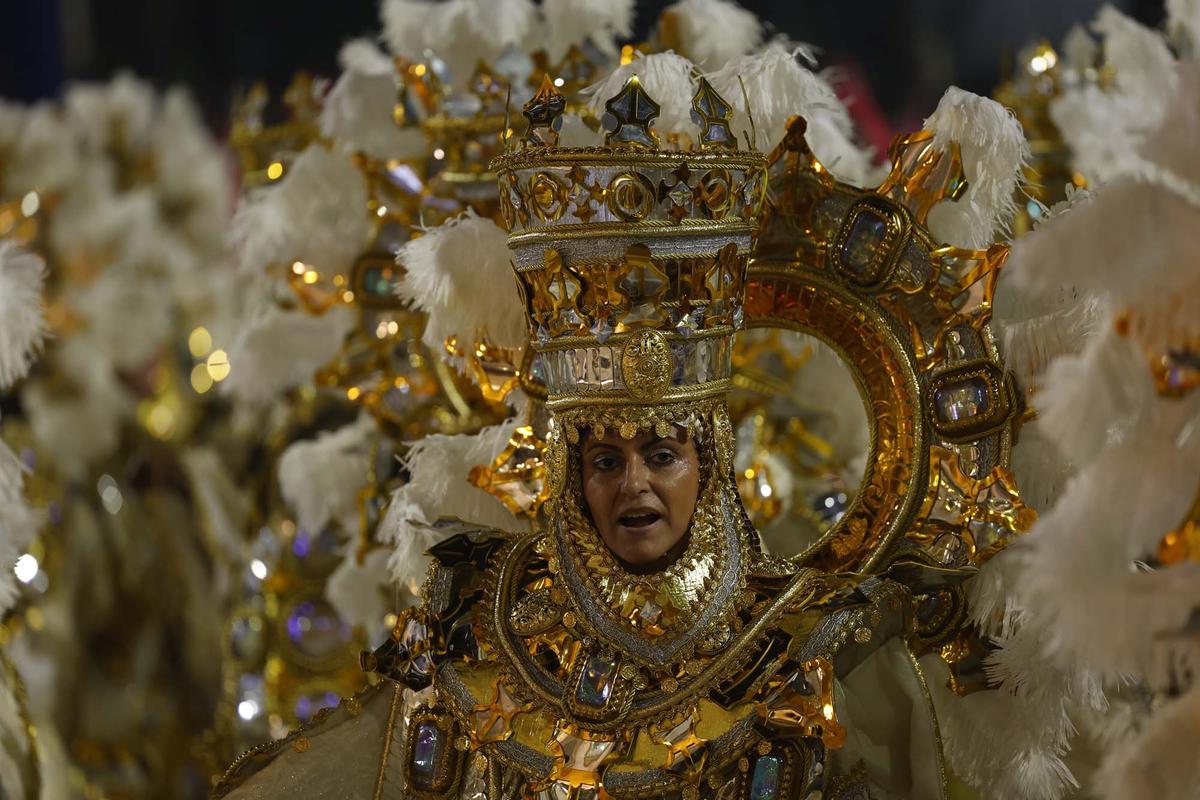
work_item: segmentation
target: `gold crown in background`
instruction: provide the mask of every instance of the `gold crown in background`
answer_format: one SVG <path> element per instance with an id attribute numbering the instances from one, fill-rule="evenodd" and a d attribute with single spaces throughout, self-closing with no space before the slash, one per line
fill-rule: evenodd
<path id="1" fill-rule="evenodd" d="M 741 325 L 746 266 L 758 227 L 764 193 L 766 160 L 762 153 L 739 150 L 730 126 L 732 107 L 701 77 L 691 105 L 700 131 L 695 142 L 671 142 L 681 149 L 663 149 L 652 126 L 661 109 L 634 75 L 606 105 L 604 146 L 576 148 L 558 147 L 558 131 L 567 101 L 548 78 L 523 109 L 530 125 L 517 146 L 491 163 L 499 178 L 501 207 L 533 337 L 535 375 L 547 386 L 549 407 L 656 404 L 715 397 L 728 391 L 733 332 Z"/>

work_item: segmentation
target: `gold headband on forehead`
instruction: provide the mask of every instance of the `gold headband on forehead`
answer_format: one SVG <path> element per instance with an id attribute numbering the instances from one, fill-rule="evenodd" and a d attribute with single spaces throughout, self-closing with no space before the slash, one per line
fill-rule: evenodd
<path id="1" fill-rule="evenodd" d="M 497 158 L 491 166 L 499 178 L 502 213 L 533 339 L 535 377 L 546 386 L 548 407 L 562 421 L 579 416 L 572 409 L 593 409 L 593 421 L 607 420 L 623 433 L 680 422 L 697 408 L 668 410 L 671 405 L 721 399 L 729 388 L 733 334 L 741 326 L 745 273 L 762 207 L 766 158 L 760 153 L 737 149 L 730 126 L 731 108 L 702 77 L 691 102 L 699 136 L 681 149 L 662 149 L 652 126 L 660 108 L 634 75 L 607 104 L 605 145 L 575 149 L 556 146 L 564 100 L 547 78 L 524 111 L 530 125 L 518 148 Z"/>

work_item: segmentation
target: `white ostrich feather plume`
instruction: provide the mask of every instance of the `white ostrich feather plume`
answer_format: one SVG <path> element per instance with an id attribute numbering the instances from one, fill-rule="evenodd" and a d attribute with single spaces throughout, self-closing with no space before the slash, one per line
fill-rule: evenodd
<path id="1" fill-rule="evenodd" d="M 1095 182 L 1101 183 L 1134 170 L 1137 137 L 1142 118 L 1131 106 L 1144 104 L 1140 101 L 1131 102 L 1126 97 L 1105 91 L 1092 84 L 1085 84 L 1065 91 L 1051 102 L 1050 111 L 1052 120 L 1065 141 L 1071 146 L 1073 165 Z"/>
<path id="2" fill-rule="evenodd" d="M 562 118 L 562 125 L 559 131 L 560 139 L 558 144 L 562 147 L 583 147 L 599 145 L 602 140 L 601 136 L 590 128 L 578 114 L 564 114 Z"/>
<path id="3" fill-rule="evenodd" d="M 998 688 L 957 697 L 946 688 L 946 664 L 934 656 L 922 660 L 936 711 L 947 763 L 953 773 L 976 789 L 983 800 L 1060 800 L 1079 784 L 1064 761 L 1075 731 L 1071 716 L 1079 707 L 1089 703 L 1104 704 L 1092 680 L 1063 672 L 1038 655 L 1036 642 L 1024 641 L 1020 633 L 1000 641 L 990 672 L 1006 672 L 1009 664 L 1024 678 L 1018 683 L 1005 683 Z"/>
<path id="4" fill-rule="evenodd" d="M 634 0 L 542 0 L 541 11 L 544 27 L 543 39 L 551 64 L 562 58 L 570 47 L 589 40 L 602 51 L 609 54 L 616 54 L 617 40 L 629 37 L 632 33 L 634 10 Z"/>
<path id="5" fill-rule="evenodd" d="M 1097 774 L 1093 788 L 1102 800 L 1125 800 L 1129 798 L 1153 798 L 1157 800 L 1189 800 L 1200 796 L 1200 759 L 1196 759 L 1196 745 L 1200 738 L 1200 684 L 1195 684 L 1181 696 L 1167 700 L 1143 725 L 1139 731 L 1127 737 L 1108 752 Z"/>
<path id="6" fill-rule="evenodd" d="M 0 241 L 0 389 L 6 389 L 26 374 L 47 335 L 47 325 L 44 317 L 42 296 L 45 268 L 42 259 L 25 251 L 10 241 Z"/>
<path id="7" fill-rule="evenodd" d="M 1051 117 L 1073 152 L 1074 164 L 1094 181 L 1103 182 L 1137 170 L 1137 154 L 1146 132 L 1158 124 L 1175 84 L 1174 58 L 1161 34 L 1143 26 L 1106 4 L 1091 26 L 1102 37 L 1104 61 L 1115 70 L 1114 86 L 1102 89 L 1090 81 L 1066 88 L 1051 105 Z"/>
<path id="8" fill-rule="evenodd" d="M 419 2 L 415 0 L 387 0 L 381 8 L 385 39 L 392 53 L 410 61 L 423 61 L 427 49 L 448 65 L 452 81 L 464 83 L 480 60 L 491 63 L 507 49 L 525 45 L 537 22 L 537 9 L 530 0 L 449 0 L 439 3 Z"/>
<path id="9" fill-rule="evenodd" d="M 3 184 L 6 193 L 19 196 L 29 191 L 56 192 L 67 186 L 77 172 L 80 158 L 71 128 L 64 121 L 57 107 L 44 103 L 27 108 L 10 105 L 4 105 L 5 129 L 0 146 L 6 153 Z"/>
<path id="10" fill-rule="evenodd" d="M 1200 300 L 1195 292 L 1200 279 L 1194 265 L 1200 257 L 1200 242 L 1179 232 L 1193 228 L 1200 219 L 1200 169 L 1196 164 L 1196 138 L 1200 133 L 1200 114 L 1195 107 L 1200 94 L 1200 74 L 1194 65 L 1181 66 L 1176 96 L 1170 98 L 1159 130 L 1149 135 L 1135 171 L 1096 190 L 1089 200 L 1043 225 L 1019 242 L 1009 263 L 1013 280 L 1032 295 L 1061 282 L 1087 286 L 1109 298 L 1115 311 L 1127 312 L 1134 339 L 1149 352 L 1164 352 L 1183 343 L 1200 342 Z"/>
<path id="11" fill-rule="evenodd" d="M 205 260 L 220 257 L 224 250 L 224 238 L 229 226 L 235 192 L 232 169 L 224 152 L 207 130 L 197 108 L 188 94 L 180 89 L 171 89 L 163 98 L 151 137 L 154 154 L 154 188 L 158 200 L 160 219 L 192 250 Z"/>
<path id="12" fill-rule="evenodd" d="M 358 494 L 368 484 L 372 457 L 372 442 L 380 435 L 372 417 L 364 412 L 357 421 L 334 431 L 323 432 L 314 439 L 294 442 L 284 450 L 278 464 L 278 478 L 284 502 L 295 512 L 298 525 L 315 534 L 332 522 L 339 523 L 344 533 L 353 534 L 358 530 Z"/>
<path id="13" fill-rule="evenodd" d="M 1022 292 L 1010 283 L 1002 283 L 996 297 L 995 316 L 1006 367 L 1016 375 L 1021 387 L 1035 386 L 1048 365 L 1057 357 L 1078 353 L 1084 342 L 1109 320 L 1107 302 L 1070 287 L 1061 287 L 1041 293 Z"/>
<path id="14" fill-rule="evenodd" d="M 1174 58 L 1163 36 L 1158 32 L 1142 25 L 1110 5 L 1101 8 L 1091 26 L 1102 38 L 1105 61 L 1116 69 L 1114 79 L 1121 92 L 1136 93 L 1148 90 L 1161 91 L 1165 88 L 1173 87 Z"/>
<path id="15" fill-rule="evenodd" d="M 80 311 L 88 326 L 82 335 L 94 352 L 94 356 L 122 369 L 134 369 L 142 366 L 173 342 L 176 318 L 172 304 L 163 301 L 164 287 L 160 281 L 144 280 L 138 281 L 109 270 L 89 285 L 70 293 L 72 305 Z"/>
<path id="16" fill-rule="evenodd" d="M 943 202 L 934 207 L 928 218 L 930 231 L 940 240 L 956 246 L 972 248 L 986 247 L 1007 232 L 1016 209 L 1015 194 L 1022 177 L 1022 168 L 1030 157 L 1030 151 L 1021 126 L 1011 112 L 993 100 L 952 87 L 946 91 L 933 114 L 925 121 L 924 127 L 934 133 L 934 145 L 944 148 L 954 141 L 959 145 L 968 188 L 957 202 Z"/>
<path id="17" fill-rule="evenodd" d="M 394 591 L 388 566 L 390 551 L 386 548 L 376 548 L 366 553 L 360 562 L 354 545 L 350 545 L 342 562 L 330 576 L 326 584 L 325 595 L 341 619 L 351 626 L 361 627 L 368 632 L 368 638 L 374 640 L 383 627 L 385 614 L 392 605 L 389 600 Z"/>
<path id="18" fill-rule="evenodd" d="M 468 477 L 473 466 L 491 463 L 505 447 L 520 421 L 514 418 L 502 424 L 485 428 L 475 434 L 450 435 L 432 435 L 415 442 L 405 460 L 412 478 L 409 483 L 394 492 L 386 514 L 376 533 L 378 540 L 391 546 L 393 550 L 389 564 L 395 581 L 416 592 L 424 578 L 428 562 L 425 551 L 437 541 L 438 533 L 429 526 L 440 518 L 452 518 L 483 527 L 517 531 L 528 530 L 528 523 L 514 517 L 494 496 L 468 483 Z"/>
<path id="19" fill-rule="evenodd" d="M 1167 31 L 1177 51 L 1187 60 L 1195 60 L 1200 54 L 1200 2 L 1196 0 L 1166 0 L 1167 22 Z"/>
<path id="20" fill-rule="evenodd" d="M 341 68 L 345 71 L 354 72 L 363 75 L 380 77 L 384 76 L 396 78 L 394 61 L 370 38 L 359 38 L 348 42 L 340 49 L 338 58 Z"/>
<path id="21" fill-rule="evenodd" d="M 335 141 L 338 147 L 353 152 L 361 152 L 376 159 L 411 158 L 425 152 L 426 140 L 418 127 L 399 128 L 394 121 L 393 111 L 396 101 L 396 74 L 391 61 L 371 40 L 361 39 L 347 43 L 342 49 L 340 56 L 343 72 L 325 99 L 320 118 L 322 133 Z"/>
<path id="22" fill-rule="evenodd" d="M 756 54 L 739 56 L 709 77 L 713 87 L 735 108 L 734 129 L 740 141 L 749 140 L 752 126 L 756 135 L 754 145 L 768 153 L 783 139 L 788 119 L 795 115 L 802 115 L 807 122 L 806 138 L 819 160 L 839 179 L 858 185 L 866 185 L 871 172 L 872 152 L 855 144 L 853 126 L 848 111 L 827 81 L 804 66 L 803 62 L 811 62 L 811 55 L 801 46 L 776 39 Z M 747 99 L 753 121 L 753 127 L 746 113 Z"/>
<path id="23" fill-rule="evenodd" d="M 1163 686 L 1172 671 L 1200 668 L 1200 648 L 1182 632 L 1200 602 L 1200 565 L 1191 562 L 1146 572 L 1135 568 L 1134 563 L 1154 553 L 1163 535 L 1181 524 L 1197 491 L 1197 477 L 1200 473 L 1200 431 L 1196 430 L 1200 412 L 1200 398 L 1181 404 L 1161 399 L 1122 440 L 1105 448 L 1072 478 L 1056 504 L 1042 515 L 1028 535 L 1022 554 L 1026 566 L 1016 578 L 1020 601 L 1036 624 L 1046 631 L 1047 648 L 1062 665 L 1085 664 L 1110 681 L 1128 675 L 1143 676 L 1153 686 Z"/>
<path id="24" fill-rule="evenodd" d="M 332 153 L 316 144 L 303 151 L 278 183 L 255 190 L 240 206 L 233 222 L 233 240 L 241 270 L 258 273 L 272 266 L 287 269 L 297 260 L 325 271 L 347 270 L 366 247 L 370 234 L 370 221 L 367 214 L 367 192 L 363 175 L 345 155 Z"/>
<path id="25" fill-rule="evenodd" d="M 23 481 L 26 468 L 4 442 L 0 442 L 0 563 L 5 566 L 0 572 L 0 613 L 6 613 L 12 606 L 18 596 L 18 588 L 12 566 L 33 537 L 40 523 L 40 515 L 28 506 L 23 493 Z"/>
<path id="26" fill-rule="evenodd" d="M 429 18 L 438 11 L 438 7 L 443 4 L 427 0 L 384 0 L 380 8 L 380 14 L 383 25 L 383 38 L 392 54 L 410 61 L 422 61 L 428 42 Z"/>
<path id="27" fill-rule="evenodd" d="M 346 336 L 355 324 L 354 313 L 347 309 L 336 308 L 318 317 L 298 311 L 266 310 L 244 326 L 228 350 L 231 372 L 222 387 L 240 400 L 253 404 L 270 403 L 286 391 L 311 381 L 315 372 L 330 362 L 339 352 Z"/>
<path id="28" fill-rule="evenodd" d="M 1062 64 L 1067 67 L 1081 73 L 1088 68 L 1094 67 L 1099 55 L 1100 49 L 1099 43 L 1090 35 L 1084 25 L 1076 23 L 1070 29 L 1062 41 L 1059 50 Z"/>
<path id="29" fill-rule="evenodd" d="M 1023 555 L 1029 539 L 1021 539 L 983 565 L 969 589 L 970 615 L 995 648 L 984 666 L 993 689 L 958 697 L 946 688 L 944 661 L 932 655 L 925 658 L 947 761 L 955 774 L 977 789 L 984 800 L 1059 800 L 1079 785 L 1065 761 L 1076 733 L 1074 719 L 1085 711 L 1099 713 L 1108 707 L 1098 676 L 1086 668 L 1064 667 L 1047 656 L 1046 630 L 1028 617 L 1014 590 L 1015 582 L 1027 565 Z"/>
<path id="30" fill-rule="evenodd" d="M 752 51 L 762 43 L 763 25 L 753 13 L 728 0 L 682 0 L 664 9 L 662 24 L 671 24 L 677 33 L 682 54 L 704 69 L 713 70 L 721 68 L 734 59 Z"/>
<path id="31" fill-rule="evenodd" d="M 90 157 L 102 156 L 111 146 L 130 153 L 147 149 L 155 121 L 157 101 L 154 90 L 149 83 L 140 80 L 128 72 L 122 72 L 109 82 L 101 84 L 84 83 L 74 85 L 68 91 L 63 102 L 65 116 L 85 150 Z"/>
<path id="32" fill-rule="evenodd" d="M 397 254 L 397 262 L 405 267 L 406 273 L 398 288 L 398 294 L 429 315 L 422 341 L 435 352 L 443 352 L 446 339 L 455 335 L 460 343 L 471 344 L 482 331 L 494 345 L 519 348 L 527 344 L 528 330 L 517 282 L 511 266 L 506 234 L 490 219 L 480 217 L 469 211 L 462 216 L 452 219 L 404 245 Z"/>
<path id="33" fill-rule="evenodd" d="M 119 445 L 121 425 L 133 412 L 133 399 L 117 381 L 110 363 L 97 357 L 92 345 L 81 337 L 70 337 L 59 343 L 53 352 L 59 372 L 71 376 L 74 385 L 69 393 L 50 388 L 40 381 L 28 382 L 21 389 L 22 407 L 30 422 L 34 440 L 58 473 L 68 479 L 82 479 L 90 467 L 113 453 Z"/>
<path id="34" fill-rule="evenodd" d="M 71 191 L 63 195 L 55 212 L 55 224 L 50 227 L 49 245 L 52 259 L 77 260 L 109 270 L 127 270 L 133 274 L 143 274 L 143 267 L 152 272 L 163 269 L 148 257 L 161 230 L 155 198 L 151 190 L 143 186 L 117 193 L 114 166 L 109 162 L 92 159 L 85 163 Z"/>
<path id="35" fill-rule="evenodd" d="M 640 56 L 629 63 L 618 67 L 597 83 L 583 91 L 591 96 L 589 110 L 598 118 L 606 113 L 605 104 L 619 93 L 630 77 L 637 75 L 643 88 L 660 106 L 661 112 L 652 127 L 662 139 L 674 134 L 695 138 L 699 130 L 691 118 L 691 100 L 696 90 L 696 66 L 689 60 L 668 50 L 668 52 Z"/>
<path id="36" fill-rule="evenodd" d="M 1155 403 L 1155 389 L 1144 359 L 1129 341 L 1116 335 L 1110 324 L 1089 340 L 1079 355 L 1065 355 L 1052 362 L 1044 375 L 1043 389 L 1034 396 L 1033 405 L 1037 408 L 1042 429 L 1052 436 L 1066 457 L 1077 464 L 1084 464 L 1113 439 L 1125 436 L 1128 429 Z"/>

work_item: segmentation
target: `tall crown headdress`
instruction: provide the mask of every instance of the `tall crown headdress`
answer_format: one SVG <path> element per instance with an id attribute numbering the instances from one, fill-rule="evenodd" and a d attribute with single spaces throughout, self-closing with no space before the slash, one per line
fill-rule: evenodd
<path id="1" fill-rule="evenodd" d="M 696 404 L 721 398 L 729 388 L 733 334 L 741 325 L 745 273 L 763 203 L 766 160 L 762 153 L 739 149 L 730 126 L 732 107 L 701 77 L 691 102 L 697 137 L 673 135 L 664 146 L 652 126 L 661 108 L 634 75 L 605 105 L 603 146 L 559 148 L 557 130 L 565 100 L 548 80 L 524 108 L 529 128 L 516 148 L 492 162 L 500 182 L 501 209 L 532 335 L 535 374 L 546 385 L 547 405 L 561 420 L 613 425 L 626 437 L 653 425 L 660 430 L 685 417 Z"/>

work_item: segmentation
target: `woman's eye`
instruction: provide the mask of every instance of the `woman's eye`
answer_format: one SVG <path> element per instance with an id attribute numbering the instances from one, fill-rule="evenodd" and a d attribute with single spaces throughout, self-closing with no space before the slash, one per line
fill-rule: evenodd
<path id="1" fill-rule="evenodd" d="M 615 468 L 618 465 L 616 459 L 610 456 L 601 456 L 594 459 L 592 463 L 593 467 L 600 471 L 609 471 Z"/>
<path id="2" fill-rule="evenodd" d="M 659 450 L 650 455 L 650 464 L 658 466 L 665 466 L 676 462 L 676 456 L 674 452 L 670 450 Z"/>

